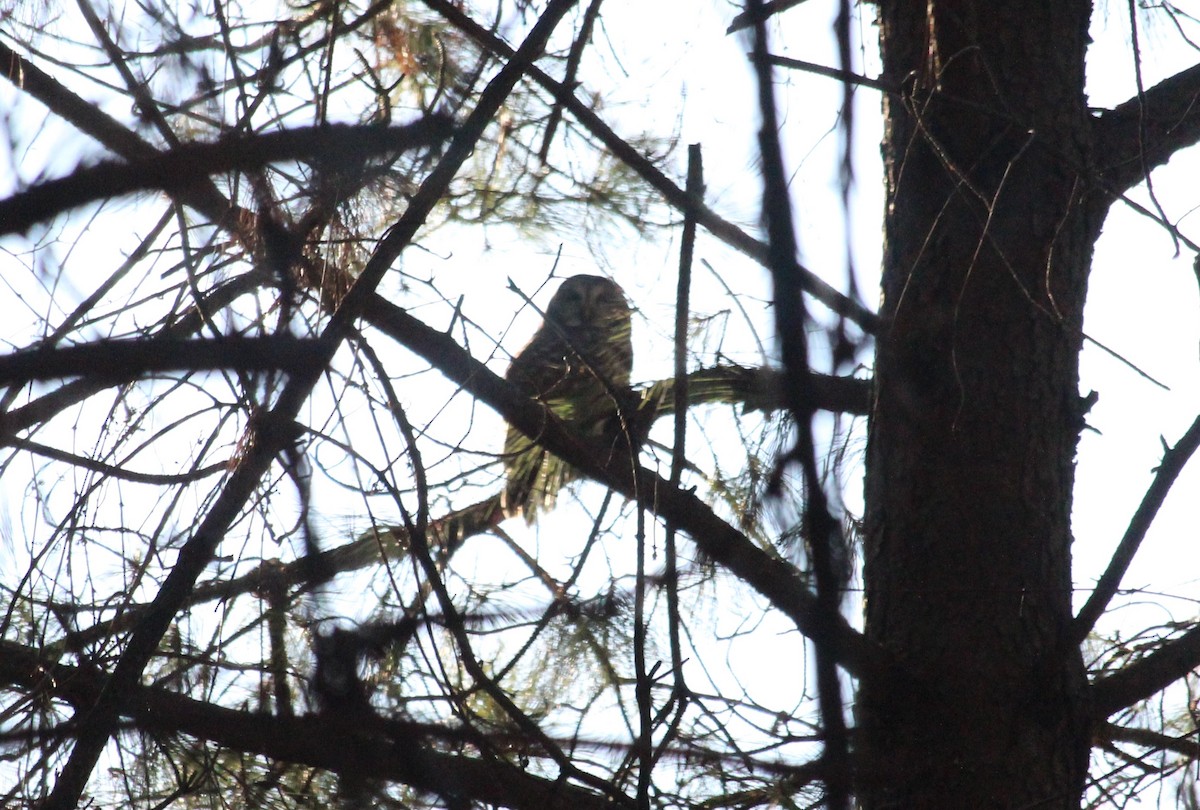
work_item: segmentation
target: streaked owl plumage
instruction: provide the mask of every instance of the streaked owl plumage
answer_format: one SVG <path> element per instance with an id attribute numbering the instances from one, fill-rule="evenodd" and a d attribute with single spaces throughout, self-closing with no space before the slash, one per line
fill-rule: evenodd
<path id="1" fill-rule="evenodd" d="M 622 289 L 608 278 L 592 275 L 576 275 L 565 280 L 547 305 L 544 322 L 526 347 L 513 359 L 505 378 L 530 396 L 543 402 L 575 431 L 589 437 L 610 439 L 616 447 L 622 438 L 618 400 L 628 400 L 633 354 L 631 336 L 631 311 Z M 507 516 L 522 513 L 531 524 L 539 511 L 551 509 L 561 488 L 576 477 L 571 467 L 510 426 L 506 437 L 504 455 L 506 478 L 503 507 Z"/>

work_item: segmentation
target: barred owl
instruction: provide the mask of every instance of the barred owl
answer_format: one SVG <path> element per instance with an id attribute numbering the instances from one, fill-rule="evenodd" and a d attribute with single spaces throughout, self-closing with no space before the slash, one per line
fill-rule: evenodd
<path id="1" fill-rule="evenodd" d="M 620 404 L 627 404 L 633 354 L 631 338 L 631 311 L 621 288 L 609 279 L 592 275 L 576 275 L 565 280 L 547 305 L 544 322 L 527 346 L 513 359 L 505 378 L 530 396 L 541 401 L 574 430 L 586 436 L 610 441 L 613 448 L 628 447 L 618 412 Z M 504 459 L 506 478 L 503 505 L 506 516 L 522 513 L 531 524 L 540 510 L 552 508 L 559 490 L 576 476 L 572 468 L 511 426 L 505 440 Z"/>

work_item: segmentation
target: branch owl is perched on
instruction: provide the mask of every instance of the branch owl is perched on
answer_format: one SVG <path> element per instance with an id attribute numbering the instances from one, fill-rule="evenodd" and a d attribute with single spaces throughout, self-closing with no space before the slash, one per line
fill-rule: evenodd
<path id="1" fill-rule="evenodd" d="M 574 430 L 593 439 L 608 438 L 614 447 L 625 446 L 617 399 L 628 400 L 633 353 L 631 338 L 631 310 L 620 286 L 608 279 L 593 275 L 576 275 L 565 280 L 547 305 L 544 322 L 527 346 L 513 359 L 505 378 L 530 396 L 544 403 Z M 506 478 L 503 506 L 506 516 L 522 513 L 531 524 L 539 511 L 553 508 L 559 489 L 576 477 L 574 470 L 511 426 L 506 437 L 504 455 Z"/>

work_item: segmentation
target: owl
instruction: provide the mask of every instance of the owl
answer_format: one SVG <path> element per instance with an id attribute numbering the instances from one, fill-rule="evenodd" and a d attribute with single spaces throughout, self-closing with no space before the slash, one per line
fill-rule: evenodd
<path id="1" fill-rule="evenodd" d="M 592 275 L 576 275 L 565 280 L 547 305 L 544 322 L 527 346 L 513 359 L 505 378 L 531 397 L 542 402 L 575 431 L 593 439 L 606 440 L 613 449 L 630 446 L 619 414 L 631 397 L 629 386 L 633 356 L 631 337 L 631 310 L 621 288 L 608 278 Z M 576 477 L 574 469 L 510 426 L 505 442 L 504 459 L 506 482 L 502 503 L 505 515 L 521 514 L 532 524 L 539 511 L 551 509 L 561 488 Z"/>

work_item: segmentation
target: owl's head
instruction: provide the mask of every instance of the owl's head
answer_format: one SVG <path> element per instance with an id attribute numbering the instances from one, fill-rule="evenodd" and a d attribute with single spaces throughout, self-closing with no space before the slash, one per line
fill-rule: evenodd
<path id="1" fill-rule="evenodd" d="M 621 287 L 614 282 L 601 276 L 582 274 L 565 279 L 549 303 L 546 310 L 547 319 L 564 328 L 610 324 L 614 321 L 627 320 L 630 313 L 629 306 Z"/>

